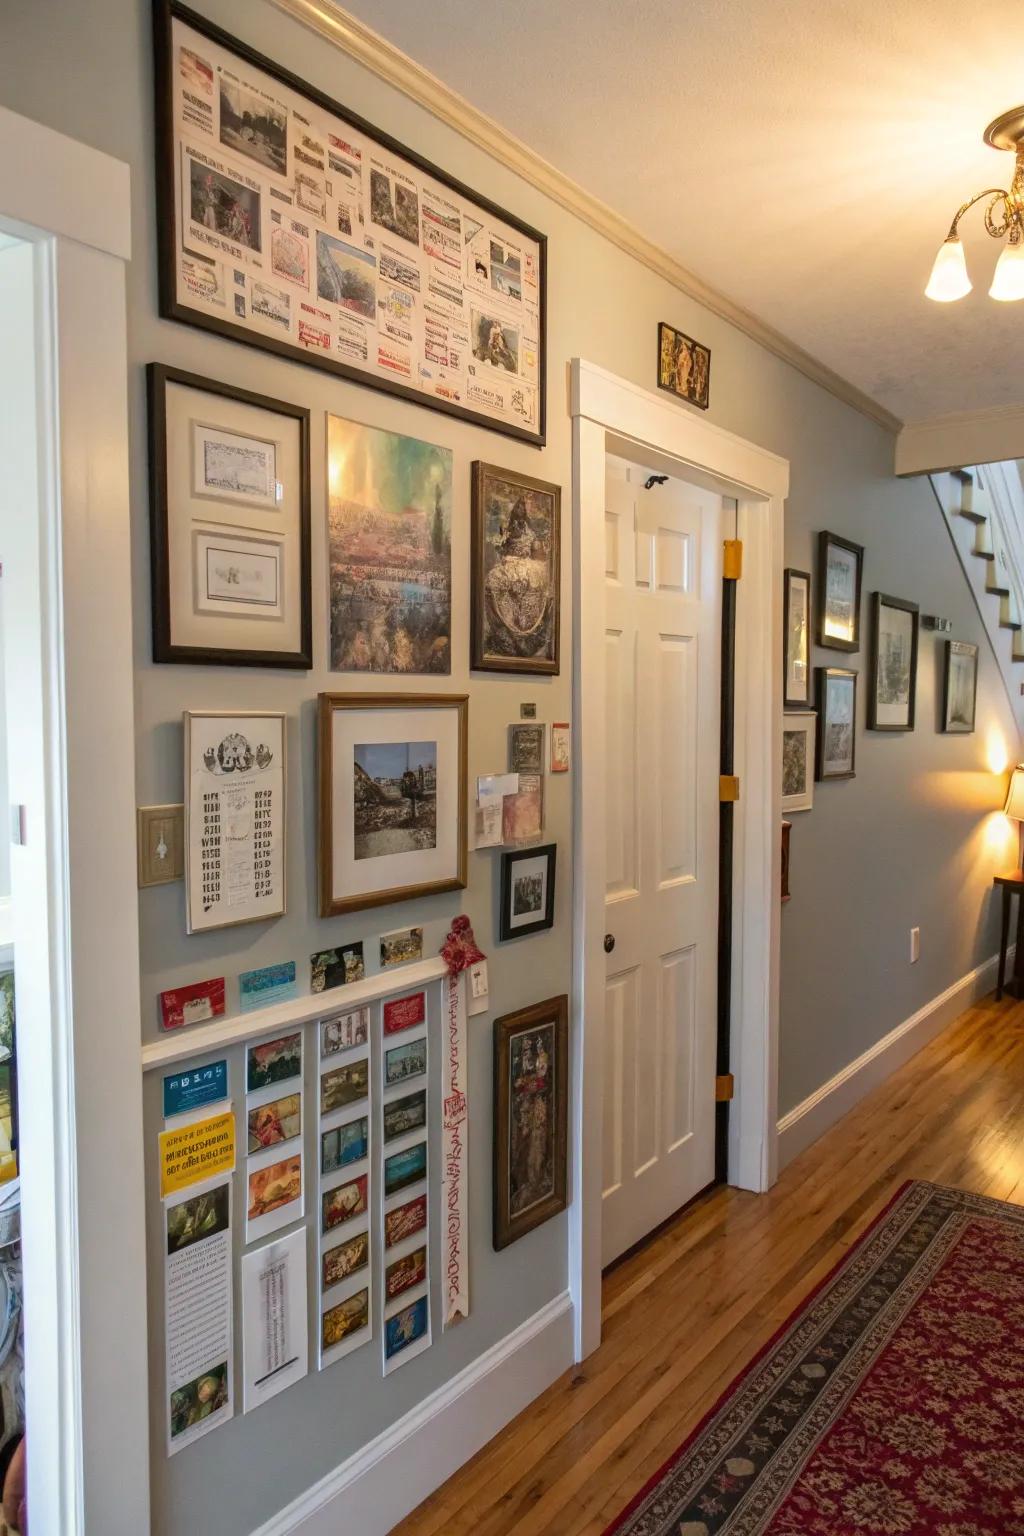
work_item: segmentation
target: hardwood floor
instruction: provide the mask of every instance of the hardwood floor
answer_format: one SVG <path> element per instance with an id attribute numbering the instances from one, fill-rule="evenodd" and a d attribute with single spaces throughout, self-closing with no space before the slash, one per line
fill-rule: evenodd
<path id="1" fill-rule="evenodd" d="M 1024 1201 L 1024 1004 L 988 999 L 973 1008 L 787 1168 L 771 1192 L 761 1197 L 721 1187 L 704 1197 L 604 1278 L 602 1346 L 577 1370 L 566 1374 L 398 1527 L 396 1536 L 599 1536 L 636 1491 L 665 1461 L 736 1374 L 842 1255 L 905 1179 L 917 1177 L 960 1186 L 1007 1200 Z"/>

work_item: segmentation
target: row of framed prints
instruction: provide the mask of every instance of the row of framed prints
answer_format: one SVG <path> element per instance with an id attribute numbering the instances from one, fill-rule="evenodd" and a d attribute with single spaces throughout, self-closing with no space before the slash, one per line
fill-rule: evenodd
<path id="1" fill-rule="evenodd" d="M 302 407 L 158 364 L 148 368 L 153 655 L 156 662 L 311 669 L 313 663 L 310 459 L 311 415 Z M 326 419 L 329 669 L 362 673 L 444 676 L 452 672 L 452 570 L 453 450 L 443 446 L 328 415 Z M 560 621 L 560 487 L 477 460 L 471 468 L 471 666 L 480 670 L 545 675 L 558 674 Z"/>

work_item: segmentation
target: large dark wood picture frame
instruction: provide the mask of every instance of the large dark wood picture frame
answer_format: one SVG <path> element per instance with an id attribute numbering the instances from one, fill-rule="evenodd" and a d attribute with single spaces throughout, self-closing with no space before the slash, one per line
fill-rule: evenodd
<path id="1" fill-rule="evenodd" d="M 493 201 L 479 193 L 281 65 L 176 0 L 153 0 L 156 133 L 155 137 L 159 302 L 160 315 L 321 369 L 341 377 L 541 447 L 546 444 L 547 270 L 547 237 Z M 231 52 L 242 64 L 258 70 L 374 142 L 383 151 L 396 155 L 431 179 L 504 224 L 538 246 L 537 431 L 519 426 L 342 361 L 315 346 L 305 347 L 180 302 L 177 293 L 177 254 L 180 210 L 175 206 L 175 144 L 172 21 L 179 20 L 211 42 Z"/>
<path id="2" fill-rule="evenodd" d="M 872 595 L 871 612 L 871 658 L 869 678 L 868 729 L 892 732 L 913 731 L 915 723 L 920 614 L 918 604 L 875 591 Z M 909 695 L 905 720 L 901 723 L 883 719 L 880 714 L 879 692 L 882 683 L 880 645 L 882 612 L 886 608 L 911 614 L 911 648 L 909 664 Z"/>
<path id="3" fill-rule="evenodd" d="M 858 652 L 860 648 L 860 621 L 864 552 L 863 546 L 824 529 L 819 534 L 817 572 L 816 608 L 817 614 L 817 642 L 819 646 L 851 653 Z M 853 631 L 851 639 L 828 634 L 828 561 L 829 549 L 833 546 L 854 556 L 856 561 L 855 592 L 853 603 Z"/>
<path id="4" fill-rule="evenodd" d="M 568 1004 L 568 997 L 563 994 L 494 1020 L 493 1209 L 493 1246 L 497 1251 L 503 1249 L 567 1208 Z M 537 1118 L 551 1128 L 549 1191 L 514 1213 L 512 1187 L 516 1151 L 522 1149 L 523 1126 L 514 1124 L 511 1101 L 512 1085 L 511 1060 L 515 1038 L 528 1033 L 549 1030 L 552 1047 L 546 1071 L 553 1077 L 547 1116 Z M 541 1091 L 534 1086 L 524 1086 L 523 1093 Z M 540 1076 L 533 1062 L 533 1078 Z"/>
<path id="5" fill-rule="evenodd" d="M 560 669 L 561 489 L 558 485 L 480 461 L 474 461 L 472 468 L 471 497 L 471 667 L 476 670 L 537 675 L 557 675 Z M 487 558 L 488 543 L 486 525 L 488 509 L 485 503 L 487 482 L 492 479 L 552 499 L 551 533 L 552 538 L 549 574 L 551 612 L 549 641 L 540 656 L 504 654 L 488 647 Z M 522 644 L 529 646 L 525 635 Z"/>
<path id="6" fill-rule="evenodd" d="M 153 362 L 147 368 L 149 482 L 150 486 L 150 534 L 153 661 L 160 663 L 276 667 L 309 670 L 312 666 L 310 465 L 310 410 L 295 404 L 256 393 L 231 384 Z M 171 563 L 169 557 L 169 508 L 167 408 L 167 387 L 177 385 L 285 417 L 299 424 L 299 543 L 300 645 L 295 651 L 183 645 L 172 642 Z"/>

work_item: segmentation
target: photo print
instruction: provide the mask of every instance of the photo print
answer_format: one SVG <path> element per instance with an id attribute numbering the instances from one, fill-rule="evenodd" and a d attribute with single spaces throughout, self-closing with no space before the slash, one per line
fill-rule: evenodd
<path id="1" fill-rule="evenodd" d="M 369 1091 L 369 1059 L 364 1057 L 359 1060 L 323 1072 L 320 1079 L 320 1107 L 323 1116 L 366 1097 Z"/>
<path id="2" fill-rule="evenodd" d="M 364 1289 L 329 1308 L 323 1313 L 321 1321 L 322 1330 L 321 1347 L 325 1353 L 368 1326 L 369 1320 L 369 1289 Z"/>
<path id="3" fill-rule="evenodd" d="M 368 1176 L 364 1174 L 351 1181 L 323 1193 L 321 1198 L 322 1218 L 322 1230 L 325 1234 L 357 1216 L 365 1214 L 368 1208 Z"/>
<path id="4" fill-rule="evenodd" d="M 425 1126 L 426 1122 L 427 1098 L 426 1090 L 422 1089 L 414 1093 L 385 1104 L 383 1108 L 383 1136 L 386 1143 Z"/>
<path id="5" fill-rule="evenodd" d="M 239 152 L 282 177 L 287 174 L 287 112 L 282 104 L 273 100 L 222 70 L 219 83 L 220 139 L 225 148 Z"/>
<path id="6" fill-rule="evenodd" d="M 302 1065 L 302 1032 L 298 1031 L 270 1041 L 250 1046 L 247 1053 L 247 1092 L 251 1093 L 275 1083 L 283 1082 L 301 1075 Z"/>
<path id="7" fill-rule="evenodd" d="M 321 1173 L 325 1176 L 353 1163 L 358 1162 L 367 1156 L 369 1141 L 369 1126 L 368 1117 L 362 1116 L 339 1127 L 321 1133 Z"/>
<path id="8" fill-rule="evenodd" d="M 377 269 L 374 257 L 325 232 L 317 231 L 317 296 L 367 320 L 375 320 L 377 300 Z"/>
<path id="9" fill-rule="evenodd" d="M 367 1043 L 369 1036 L 369 1007 L 364 1006 L 321 1021 L 321 1057 L 326 1058 Z"/>
<path id="10" fill-rule="evenodd" d="M 296 1092 L 272 1101 L 267 1104 L 249 1109 L 247 1117 L 248 1139 L 248 1150 L 250 1154 L 301 1135 L 301 1094 Z"/>
<path id="11" fill-rule="evenodd" d="M 435 741 L 357 744 L 354 749 L 354 855 L 357 860 L 436 848 L 437 745 Z"/>
<path id="12" fill-rule="evenodd" d="M 382 935 L 380 939 L 380 966 L 382 970 L 422 960 L 423 956 L 423 927 L 411 927 L 398 930 Z"/>
<path id="13" fill-rule="evenodd" d="M 322 1256 L 322 1290 L 327 1291 L 357 1273 L 369 1264 L 370 1236 L 369 1231 L 364 1231 L 324 1252 Z"/>
<path id="14" fill-rule="evenodd" d="M 554 886 L 556 855 L 556 844 L 550 844 L 543 847 L 503 854 L 501 869 L 501 906 L 498 937 L 505 940 L 550 928 L 554 920 Z"/>
<path id="15" fill-rule="evenodd" d="M 427 1038 L 423 1037 L 384 1051 L 384 1080 L 386 1088 L 395 1086 L 427 1073 Z"/>
<path id="16" fill-rule="evenodd" d="M 395 1153 L 384 1160 L 384 1194 L 388 1196 L 425 1178 L 427 1171 L 427 1142 L 423 1141 L 411 1147 Z"/>
<path id="17" fill-rule="evenodd" d="M 514 374 L 519 374 L 520 331 L 518 327 L 510 324 L 507 320 L 492 313 L 474 308 L 471 312 L 471 345 L 474 358 L 484 365 Z"/>
<path id="18" fill-rule="evenodd" d="M 249 1172 L 247 1216 L 250 1226 L 261 1218 L 301 1202 L 302 1196 L 301 1153 L 296 1153 L 282 1160 Z M 288 1212 L 276 1225 L 289 1221 L 298 1213 Z"/>
<path id="19" fill-rule="evenodd" d="M 365 971 L 362 941 L 354 941 L 344 946 L 316 953 L 311 956 L 311 991 L 315 994 L 364 979 Z"/>

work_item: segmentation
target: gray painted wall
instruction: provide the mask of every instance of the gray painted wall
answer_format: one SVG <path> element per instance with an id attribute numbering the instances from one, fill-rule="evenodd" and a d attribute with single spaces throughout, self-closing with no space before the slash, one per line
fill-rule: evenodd
<path id="1" fill-rule="evenodd" d="M 570 780 L 548 780 L 547 831 L 562 848 L 556 926 L 549 934 L 497 949 L 493 856 L 470 854 L 470 886 L 460 904 L 446 896 L 328 923 L 316 917 L 313 716 L 318 689 L 359 685 L 326 670 L 326 578 L 323 543 L 324 411 L 447 443 L 455 452 L 453 691 L 470 689 L 470 775 L 493 770 L 504 762 L 505 731 L 523 699 L 536 698 L 541 719 L 569 718 L 569 681 L 468 677 L 468 472 L 478 456 L 570 486 L 570 425 L 565 406 L 566 360 L 577 354 L 652 388 L 657 321 L 668 319 L 712 346 L 711 420 L 791 459 L 792 489 L 787 512 L 787 564 L 811 566 L 813 533 L 825 525 L 867 544 L 866 591 L 881 587 L 953 618 L 956 636 L 985 642 L 927 482 L 898 483 L 891 477 L 892 441 L 887 434 L 660 280 L 429 116 L 262 0 L 201 0 L 207 14 L 550 235 L 549 446 L 543 452 L 156 317 L 150 44 L 146 0 L 40 0 L 4 10 L 0 102 L 130 162 L 133 174 L 134 258 L 128 277 L 137 676 L 137 799 L 142 804 L 181 799 L 181 711 L 187 707 L 265 707 L 289 712 L 289 916 L 276 923 L 186 938 L 181 887 L 141 893 L 143 1036 L 155 1035 L 155 993 L 183 981 L 225 972 L 231 1010 L 240 969 L 295 957 L 343 937 L 366 937 L 412 920 L 426 922 L 428 945 L 435 950 L 457 905 L 470 914 L 491 961 L 492 998 L 501 1012 L 568 988 L 570 976 Z M 918 729 L 912 737 L 859 736 L 857 780 L 818 788 L 814 812 L 793 818 L 793 900 L 783 914 L 782 1111 L 786 1110 L 995 948 L 988 874 L 1004 855 L 985 851 L 985 819 L 1000 791 L 985 767 L 986 728 L 994 725 L 1010 740 L 1010 716 L 991 657 L 983 655 L 977 736 L 956 741 L 935 734 L 933 641 L 922 642 Z M 150 665 L 143 365 L 153 358 L 297 401 L 313 409 L 315 668 L 308 676 Z M 471 1023 L 472 1318 L 384 1383 L 376 1343 L 167 1462 L 161 1412 L 154 1416 L 154 1531 L 163 1536 L 243 1536 L 566 1286 L 566 1226 L 558 1218 L 499 1256 L 490 1245 L 490 1029 L 484 1018 Z M 162 1383 L 159 1243 L 154 1231 L 151 1305 L 154 1387 Z M 563 636 L 571 636 L 569 518 L 565 518 Z M 922 926 L 922 961 L 912 969 L 906 958 L 910 923 Z M 150 1153 L 157 1125 L 156 1083 L 146 1089 Z"/>

